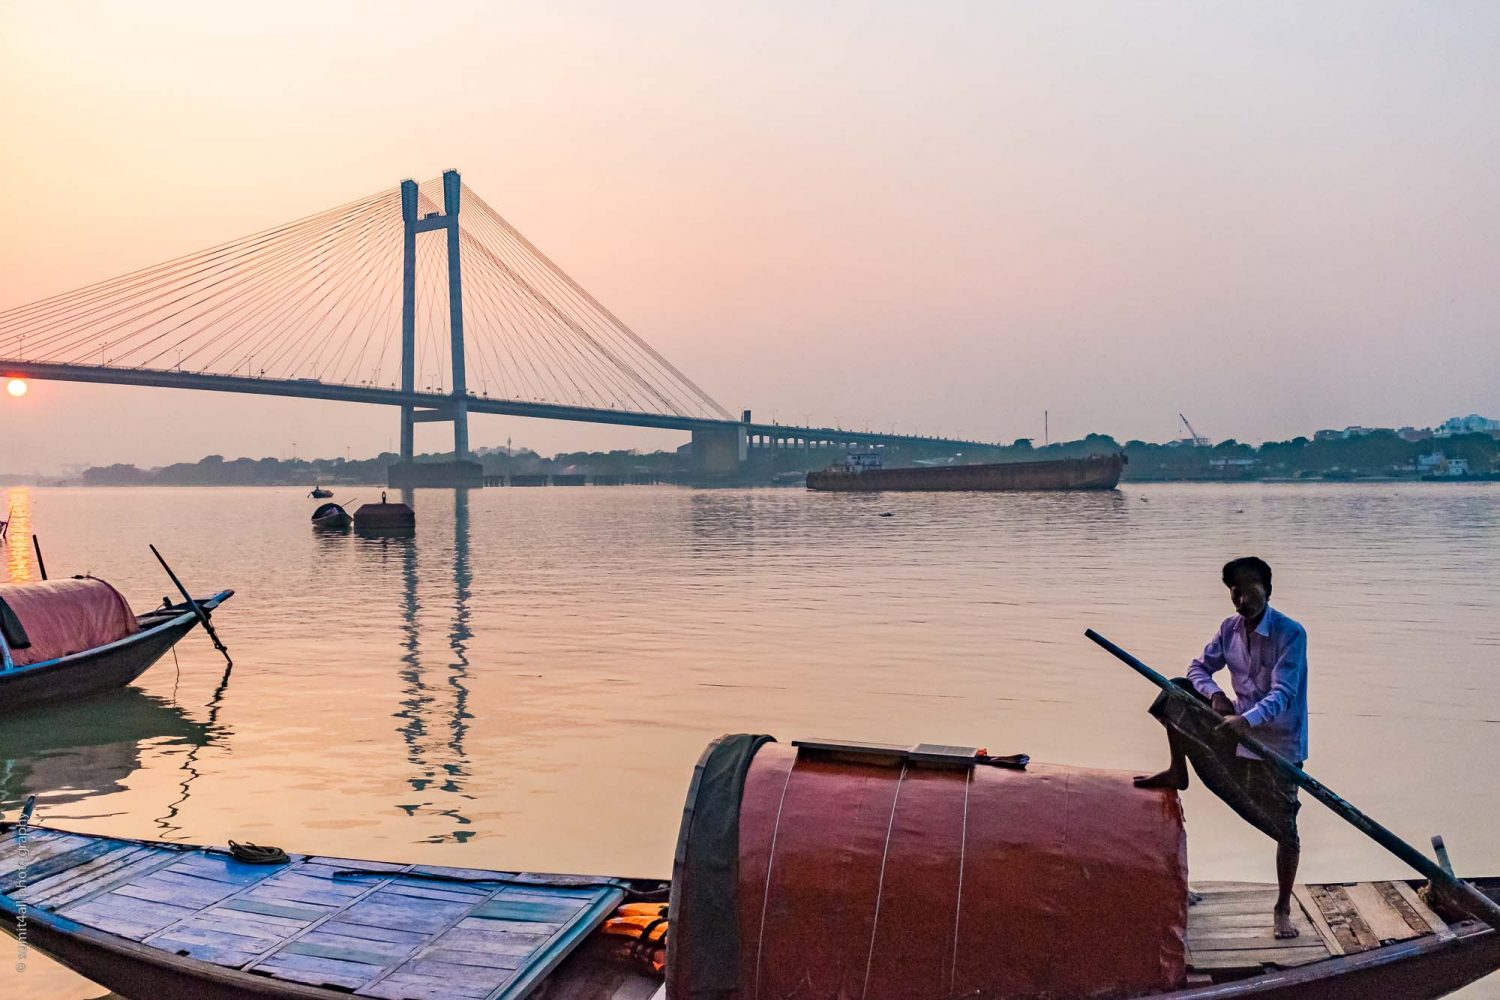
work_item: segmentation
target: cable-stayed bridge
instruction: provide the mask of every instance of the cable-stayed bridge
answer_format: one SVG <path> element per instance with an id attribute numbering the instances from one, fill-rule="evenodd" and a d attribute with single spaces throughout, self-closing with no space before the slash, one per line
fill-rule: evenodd
<path id="1" fill-rule="evenodd" d="M 416 422 L 452 422 L 455 458 L 468 459 L 468 414 L 485 413 L 689 431 L 696 460 L 703 472 L 733 472 L 749 446 L 939 444 L 983 448 L 983 442 L 751 422 L 749 409 L 738 420 L 571 278 L 450 171 L 429 182 L 404 181 L 398 188 L 123 276 L 0 312 L 0 373 L 5 376 L 232 392 L 391 405 L 401 409 L 401 456 L 411 463 Z"/>

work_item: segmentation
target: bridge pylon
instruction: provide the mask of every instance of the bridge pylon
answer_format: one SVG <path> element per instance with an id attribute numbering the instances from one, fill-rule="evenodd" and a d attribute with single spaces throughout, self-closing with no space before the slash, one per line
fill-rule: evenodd
<path id="1" fill-rule="evenodd" d="M 461 182 L 457 170 L 447 170 L 442 176 L 445 210 L 418 217 L 418 184 L 410 179 L 401 183 L 401 205 L 404 227 L 402 329 L 402 391 L 408 394 L 415 393 L 416 240 L 421 233 L 443 230 L 446 234 L 451 356 L 452 400 L 441 407 L 419 409 L 409 404 L 401 406 L 401 461 L 409 465 L 414 459 L 414 428 L 416 423 L 430 421 L 452 421 L 454 429 L 454 451 L 456 463 L 468 463 L 470 459 L 468 436 L 468 403 L 465 367 L 459 218 Z"/>

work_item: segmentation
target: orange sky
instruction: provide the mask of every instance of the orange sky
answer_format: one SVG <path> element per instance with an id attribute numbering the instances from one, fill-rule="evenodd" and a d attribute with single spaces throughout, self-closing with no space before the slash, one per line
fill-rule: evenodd
<path id="1" fill-rule="evenodd" d="M 1041 410 L 1050 409 L 1054 434 L 1168 438 L 1182 409 L 1206 435 L 1256 441 L 1343 424 L 1429 423 L 1474 410 L 1500 416 L 1499 245 L 1499 7 L 1488 3 L 962 4 L 261 4 L 241 9 L 186 3 L 0 4 L 0 185 L 7 195 L 0 246 L 0 310 L 154 263 L 456 166 L 468 184 L 726 407 L 772 417 L 998 439 L 1041 434 Z M 0 398 L 0 473 L 115 460 L 154 464 L 204 455 L 369 454 L 395 440 L 395 410 L 186 392 L 36 383 L 23 401 Z M 475 417 L 475 446 L 515 441 L 543 448 L 676 446 L 683 435 Z M 419 446 L 445 446 L 437 426 L 421 428 Z"/>

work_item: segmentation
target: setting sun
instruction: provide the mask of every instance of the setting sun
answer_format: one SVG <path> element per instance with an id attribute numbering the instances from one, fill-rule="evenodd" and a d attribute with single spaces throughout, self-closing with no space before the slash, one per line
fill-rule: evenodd
<path id="1" fill-rule="evenodd" d="M 7 390 L 9 394 L 15 397 L 20 397 L 25 395 L 28 390 L 28 385 L 23 379 L 10 379 L 7 385 Z"/>

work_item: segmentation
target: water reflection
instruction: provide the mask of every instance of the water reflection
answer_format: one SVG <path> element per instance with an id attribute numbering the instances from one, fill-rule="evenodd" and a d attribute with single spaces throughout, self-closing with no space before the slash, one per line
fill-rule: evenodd
<path id="1" fill-rule="evenodd" d="M 420 583 L 418 537 L 360 536 L 361 547 L 384 563 L 393 550 L 400 553 L 402 579 L 401 706 L 392 716 L 399 721 L 397 730 L 406 746 L 406 758 L 413 770 L 406 780 L 414 792 L 433 795 L 420 801 L 397 803 L 408 816 L 430 815 L 444 817 L 456 828 L 424 839 L 429 843 L 464 842 L 474 835 L 466 804 L 474 799 L 465 786 L 472 773 L 466 742 L 470 719 L 468 646 L 473 636 L 470 605 L 473 575 L 471 568 L 469 490 L 453 490 L 453 543 L 451 567 L 453 599 L 444 643 L 426 651 L 423 642 L 423 593 Z M 403 491 L 402 501 L 412 505 L 411 491 Z M 452 655 L 441 667 L 436 661 L 444 658 L 443 649 Z M 430 530 L 421 536 L 432 544 Z"/>
<path id="2" fill-rule="evenodd" d="M 190 798 L 192 785 L 202 775 L 197 763 L 199 754 L 203 748 L 221 740 L 227 741 L 232 733 L 218 725 L 218 717 L 223 707 L 234 665 L 229 662 L 207 705 L 207 722 L 204 728 L 205 738 L 192 744 L 180 766 L 182 777 L 178 785 L 180 796 L 168 805 L 166 812 L 155 820 L 155 824 L 162 832 L 162 839 L 180 838 L 183 829 L 174 822 L 182 808 Z"/>
<path id="3" fill-rule="evenodd" d="M 194 720 L 178 706 L 134 688 L 126 688 L 115 693 L 55 707 L 47 707 L 8 716 L 0 730 L 0 800 L 11 805 L 34 793 L 42 805 L 61 806 L 127 789 L 127 779 L 142 766 L 143 745 L 188 747 L 191 755 L 218 740 L 215 725 Z M 182 796 L 172 810 L 188 797 L 193 775 L 189 775 L 182 785 Z"/>
<path id="4" fill-rule="evenodd" d="M 8 525 L 5 544 L 7 580 L 12 583 L 30 582 L 39 578 L 35 565 L 31 543 L 31 490 L 26 487 L 14 487 L 8 493 L 6 499 Z"/>

